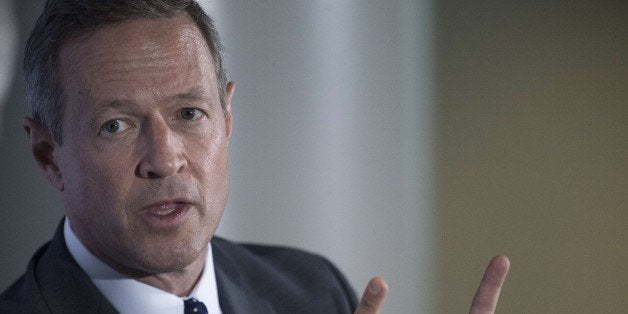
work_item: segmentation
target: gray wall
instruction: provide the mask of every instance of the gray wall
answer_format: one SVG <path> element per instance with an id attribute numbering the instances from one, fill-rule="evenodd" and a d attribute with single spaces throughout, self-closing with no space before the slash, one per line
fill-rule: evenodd
<path id="1" fill-rule="evenodd" d="M 390 298 L 387 309 L 392 312 L 431 311 L 432 297 L 430 286 L 422 283 L 432 281 L 432 255 L 419 253 L 431 250 L 431 194 L 432 130 L 430 36 L 431 11 L 428 3 L 415 1 L 239 1 L 210 3 L 224 38 L 227 51 L 227 66 L 232 77 L 239 85 L 235 98 L 236 131 L 232 143 L 232 195 L 219 233 L 235 239 L 276 243 L 306 248 L 332 258 L 360 291 L 372 276 L 380 274 L 386 277 L 395 291 Z"/>
<path id="2" fill-rule="evenodd" d="M 5 288 L 25 270 L 26 263 L 35 250 L 49 239 L 63 213 L 59 195 L 43 177 L 30 155 L 27 139 L 21 125 L 22 119 L 27 113 L 24 103 L 23 91 L 24 87 L 21 69 L 21 59 L 26 38 L 43 4 L 38 1 L 3 1 L 1 6 L 2 15 L 14 17 L 11 18 L 0 17 L 3 22 L 0 41 L 2 45 L 2 58 L 0 71 L 1 81 L 4 86 L 0 86 L 0 91 L 6 90 L 6 93 L 0 93 L 0 177 L 0 198 L 1 202 L 0 219 L 2 226 L 0 230 L 0 264 L 4 270 L 0 276 L 0 287 Z M 5 52 L 6 47 L 15 47 L 13 53 Z M 6 34 L 10 30 L 13 34 Z M 11 43 L 12 38 L 16 41 Z"/>

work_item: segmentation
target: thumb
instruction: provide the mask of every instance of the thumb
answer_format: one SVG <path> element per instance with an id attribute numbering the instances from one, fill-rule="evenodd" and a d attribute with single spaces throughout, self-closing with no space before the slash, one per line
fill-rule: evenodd
<path id="1" fill-rule="evenodd" d="M 388 286 L 384 279 L 380 277 L 376 277 L 370 280 L 364 292 L 356 310 L 354 314 L 376 314 L 380 312 L 385 301 L 388 291 Z"/>

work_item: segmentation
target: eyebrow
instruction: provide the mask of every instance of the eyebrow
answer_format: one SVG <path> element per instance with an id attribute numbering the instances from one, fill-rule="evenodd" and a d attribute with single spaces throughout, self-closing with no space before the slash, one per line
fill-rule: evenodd
<path id="1" fill-rule="evenodd" d="M 101 123 L 100 122 L 98 117 L 109 110 L 114 110 L 123 108 L 136 107 L 136 104 L 133 102 L 125 100 L 115 100 L 111 101 L 104 101 L 100 102 L 94 107 L 89 119 L 91 124 Z"/>
<path id="2" fill-rule="evenodd" d="M 183 100 L 196 102 L 201 101 L 207 101 L 211 99 L 207 92 L 200 86 L 195 86 L 184 92 L 167 98 L 170 102 L 175 101 Z M 139 106 L 135 102 L 127 100 L 118 100 L 108 101 L 109 100 L 100 102 L 96 105 L 94 110 L 95 116 L 110 109 L 119 109 L 124 108 L 135 107 Z"/>
<path id="3" fill-rule="evenodd" d="M 126 100 L 115 100 L 111 101 L 103 101 L 98 103 L 95 107 L 93 111 L 93 116 L 95 117 L 111 109 L 117 109 L 133 107 L 137 107 L 137 106 L 134 102 Z"/>
<path id="4" fill-rule="evenodd" d="M 199 86 L 194 86 L 186 91 L 186 92 L 172 96 L 173 100 L 181 100 L 196 101 L 200 101 L 209 100 L 210 98 L 206 91 L 201 87 Z"/>

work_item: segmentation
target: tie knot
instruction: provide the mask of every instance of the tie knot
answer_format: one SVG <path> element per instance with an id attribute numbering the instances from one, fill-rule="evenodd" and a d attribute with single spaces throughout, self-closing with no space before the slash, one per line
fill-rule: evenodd
<path id="1" fill-rule="evenodd" d="M 204 303 L 194 298 L 191 298 L 184 301 L 184 314 L 208 314 L 208 311 Z"/>

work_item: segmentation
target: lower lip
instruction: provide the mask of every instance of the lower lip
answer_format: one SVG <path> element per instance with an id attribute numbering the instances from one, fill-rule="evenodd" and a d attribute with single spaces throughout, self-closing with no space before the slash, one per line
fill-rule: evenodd
<path id="1" fill-rule="evenodd" d="M 182 223 L 191 208 L 191 204 L 185 203 L 172 203 L 170 204 L 164 204 L 156 206 L 152 206 L 144 210 L 142 213 L 145 220 L 151 227 L 158 229 L 167 229 L 175 227 Z"/>

